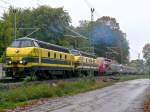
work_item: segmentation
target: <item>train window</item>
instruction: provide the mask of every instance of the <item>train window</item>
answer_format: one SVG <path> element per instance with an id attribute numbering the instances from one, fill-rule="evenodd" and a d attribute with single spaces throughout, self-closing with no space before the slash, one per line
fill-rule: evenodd
<path id="1" fill-rule="evenodd" d="M 20 47 L 20 45 L 21 41 L 14 41 L 11 45 L 11 47 L 16 47 L 14 48 Z"/>
<path id="2" fill-rule="evenodd" d="M 50 57 L 50 52 L 48 52 L 48 57 Z"/>
<path id="3" fill-rule="evenodd" d="M 37 47 L 39 47 L 38 43 L 35 41 L 34 40 L 34 45 Z"/>
<path id="4" fill-rule="evenodd" d="M 90 59 L 90 63 L 92 63 L 92 59 Z"/>
<path id="5" fill-rule="evenodd" d="M 54 58 L 56 58 L 56 53 L 54 53 Z"/>
<path id="6" fill-rule="evenodd" d="M 88 62 L 88 58 L 86 58 L 86 62 Z"/>
<path id="7" fill-rule="evenodd" d="M 21 47 L 31 47 L 35 46 L 33 42 L 34 41 L 27 40 L 23 40 L 21 43 Z"/>
<path id="8" fill-rule="evenodd" d="M 33 42 L 34 41 L 28 40 L 18 40 L 14 41 L 11 45 L 11 47 L 19 48 L 28 47 L 34 47 L 35 46 Z"/>
<path id="9" fill-rule="evenodd" d="M 60 59 L 62 59 L 62 54 L 60 54 Z"/>
<path id="10" fill-rule="evenodd" d="M 67 55 L 65 55 L 65 60 L 67 60 Z"/>

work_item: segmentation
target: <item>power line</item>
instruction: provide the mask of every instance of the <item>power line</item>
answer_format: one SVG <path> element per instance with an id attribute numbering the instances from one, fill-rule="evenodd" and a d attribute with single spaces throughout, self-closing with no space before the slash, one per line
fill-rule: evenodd
<path id="1" fill-rule="evenodd" d="M 24 37 L 27 37 L 31 35 L 41 29 L 39 28 L 17 28 L 20 30 L 34 30 L 29 34 Z"/>
<path id="2" fill-rule="evenodd" d="M 89 8 L 94 7 L 86 0 L 84 0 L 84 1 Z"/>
<path id="3" fill-rule="evenodd" d="M 66 29 L 72 32 L 80 37 L 84 38 L 84 39 L 88 40 L 88 38 L 82 35 L 69 27 L 65 27 Z"/>
<path id="4" fill-rule="evenodd" d="M 20 30 L 25 30 L 23 29 L 27 30 L 30 30 L 41 29 L 39 28 L 16 28 Z"/>

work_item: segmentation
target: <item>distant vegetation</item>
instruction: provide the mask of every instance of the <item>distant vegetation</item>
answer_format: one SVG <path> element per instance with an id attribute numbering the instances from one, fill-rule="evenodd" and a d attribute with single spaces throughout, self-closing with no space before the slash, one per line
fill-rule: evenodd
<path id="1" fill-rule="evenodd" d="M 52 8 L 48 6 L 39 6 L 41 7 L 30 9 L 20 9 L 22 8 L 15 9 L 12 7 L 9 8 L 8 11 L 5 11 L 0 21 L 0 55 L 2 55 L 5 49 L 14 39 L 14 11 L 16 11 L 16 18 L 17 34 L 17 38 L 21 37 L 26 36 L 35 30 L 25 28 L 41 28 L 36 32 L 29 36 L 32 38 L 34 38 L 48 42 L 60 45 L 71 48 L 74 48 L 86 51 L 90 51 L 89 46 L 89 41 L 90 39 L 91 41 L 92 47 L 94 44 L 95 51 L 97 55 L 98 56 L 102 56 L 118 60 L 118 62 L 128 63 L 129 48 L 129 44 L 126 38 L 126 34 L 125 33 L 121 31 L 120 27 L 115 18 L 113 18 L 105 16 L 100 18 L 95 21 L 91 22 L 84 20 L 80 21 L 80 26 L 76 27 L 70 25 L 71 21 L 71 17 L 69 15 L 67 11 L 66 11 L 62 8 Z M 69 30 L 68 29 L 68 28 L 78 32 L 82 35 L 88 38 L 89 40 L 85 40 L 86 39 L 81 38 L 76 34 Z M 68 35 L 78 36 L 77 37 L 76 39 Z M 89 38 L 92 37 L 92 39 Z M 26 29 L 21 29 L 24 28 Z"/>
<path id="2" fill-rule="evenodd" d="M 129 59 L 128 60 L 129 52 L 129 44 L 126 38 L 126 34 L 125 33 L 121 31 L 120 27 L 115 18 L 110 17 L 106 16 L 104 16 L 91 23 L 92 22 L 86 21 L 80 21 L 80 26 L 77 27 L 76 30 L 83 35 L 84 35 L 89 38 L 92 37 L 92 44 L 94 44 L 95 51 L 98 56 L 106 57 L 117 60 L 118 62 L 127 63 L 128 63 Z"/>
<path id="3" fill-rule="evenodd" d="M 148 43 L 143 47 L 143 51 L 141 52 L 143 52 L 143 56 L 146 61 L 147 68 L 150 73 L 150 43 Z"/>

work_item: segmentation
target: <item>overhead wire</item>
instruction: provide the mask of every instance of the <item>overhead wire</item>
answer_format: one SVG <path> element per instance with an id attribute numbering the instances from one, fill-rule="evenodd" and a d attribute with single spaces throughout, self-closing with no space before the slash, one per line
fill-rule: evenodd
<path id="1" fill-rule="evenodd" d="M 69 27 L 65 27 L 65 28 L 78 36 L 84 39 L 88 40 L 88 38 L 82 35 L 76 31 L 72 29 Z"/>

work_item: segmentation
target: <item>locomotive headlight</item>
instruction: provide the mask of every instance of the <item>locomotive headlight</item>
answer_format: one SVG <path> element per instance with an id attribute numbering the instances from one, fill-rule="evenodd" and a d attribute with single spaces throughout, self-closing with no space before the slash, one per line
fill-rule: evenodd
<path id="1" fill-rule="evenodd" d="M 24 64 L 23 63 L 22 59 L 21 61 L 19 61 L 20 64 Z"/>
<path id="2" fill-rule="evenodd" d="M 13 63 L 11 62 L 13 61 L 10 60 L 6 61 L 6 63 L 7 65 L 11 65 Z"/>
<path id="3" fill-rule="evenodd" d="M 12 65 L 12 61 L 8 61 L 9 66 L 11 63 Z"/>
<path id="4" fill-rule="evenodd" d="M 12 62 L 11 58 L 6 57 L 5 62 L 7 65 L 11 65 L 12 63 Z"/>
<path id="5" fill-rule="evenodd" d="M 26 65 L 27 63 L 27 61 L 26 60 L 22 60 L 18 62 L 21 64 Z"/>

